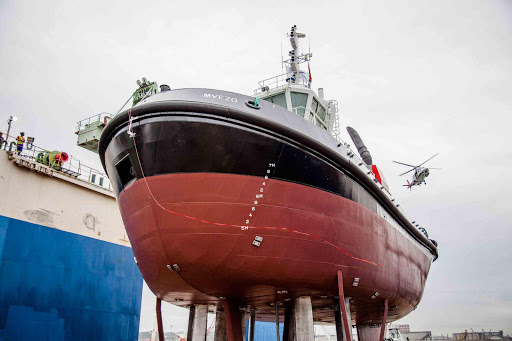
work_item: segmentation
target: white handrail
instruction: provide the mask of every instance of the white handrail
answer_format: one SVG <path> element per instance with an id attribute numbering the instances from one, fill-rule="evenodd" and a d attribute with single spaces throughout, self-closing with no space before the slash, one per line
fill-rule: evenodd
<path id="1" fill-rule="evenodd" d="M 261 86 L 253 91 L 257 94 L 284 87 L 291 85 L 302 85 L 310 89 L 311 83 L 305 73 L 301 71 L 295 72 L 288 72 L 257 82 Z M 294 75 L 296 75 L 295 80 Z"/>

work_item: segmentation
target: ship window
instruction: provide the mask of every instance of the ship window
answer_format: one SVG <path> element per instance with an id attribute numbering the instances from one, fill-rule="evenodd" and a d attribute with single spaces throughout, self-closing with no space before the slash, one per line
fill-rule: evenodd
<path id="1" fill-rule="evenodd" d="M 304 118 L 306 106 L 307 100 L 308 95 L 303 93 L 293 92 L 291 92 L 292 111 Z"/>
<path id="2" fill-rule="evenodd" d="M 317 113 L 321 120 L 324 121 L 325 121 L 325 117 L 326 113 L 325 109 L 320 105 L 318 108 L 318 112 Z"/>
<path id="3" fill-rule="evenodd" d="M 286 109 L 287 108 L 286 101 L 285 93 L 282 93 L 277 95 L 269 97 L 264 99 L 265 100 L 272 103 L 277 105 Z"/>
<path id="4" fill-rule="evenodd" d="M 312 110 L 313 112 L 317 112 L 318 105 L 319 105 L 318 101 L 314 98 L 313 97 L 312 104 Z"/>
<path id="5" fill-rule="evenodd" d="M 135 178 L 135 172 L 129 157 L 129 155 L 126 155 L 123 159 L 116 164 L 116 169 L 118 173 L 120 182 L 121 182 L 123 187 L 133 179 Z"/>

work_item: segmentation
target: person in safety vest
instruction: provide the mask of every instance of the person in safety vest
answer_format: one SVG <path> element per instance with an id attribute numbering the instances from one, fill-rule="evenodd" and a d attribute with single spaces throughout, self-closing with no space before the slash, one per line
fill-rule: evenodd
<path id="1" fill-rule="evenodd" d="M 25 132 L 20 132 L 20 135 L 16 138 L 17 144 L 17 153 L 20 154 L 22 152 L 24 143 L 25 142 L 24 133 Z"/>

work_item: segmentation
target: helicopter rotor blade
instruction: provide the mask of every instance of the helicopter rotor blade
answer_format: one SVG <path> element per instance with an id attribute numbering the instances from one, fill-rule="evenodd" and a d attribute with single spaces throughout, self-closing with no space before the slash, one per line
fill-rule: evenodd
<path id="1" fill-rule="evenodd" d="M 399 175 L 400 176 L 404 175 L 416 169 L 416 167 L 413 168 Z"/>
<path id="2" fill-rule="evenodd" d="M 438 168 L 428 167 L 429 171 L 431 169 L 437 170 L 441 170 L 443 168 Z"/>
<path id="3" fill-rule="evenodd" d="M 416 166 L 408 164 L 403 163 L 396 161 L 392 161 L 398 164 L 405 165 L 405 166 L 414 167 L 415 169 Z"/>
<path id="4" fill-rule="evenodd" d="M 437 153 L 431 157 L 419 165 L 418 167 L 422 166 L 424 164 L 432 159 L 440 153 Z"/>

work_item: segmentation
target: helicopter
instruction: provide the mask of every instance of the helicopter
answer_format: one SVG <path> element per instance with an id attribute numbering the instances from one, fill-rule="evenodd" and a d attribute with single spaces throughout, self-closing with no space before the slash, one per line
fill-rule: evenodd
<path id="1" fill-rule="evenodd" d="M 440 153 L 437 153 L 419 165 L 417 166 L 412 165 L 396 161 L 393 162 L 413 168 L 399 175 L 400 176 L 404 175 L 412 171 L 414 171 L 412 178 L 412 183 L 407 180 L 407 184 L 402 185 L 410 189 L 414 186 L 418 186 L 422 184 L 426 184 L 425 178 L 430 174 L 430 169 L 441 169 L 439 168 L 434 168 L 420 167 L 432 159 Z"/>

